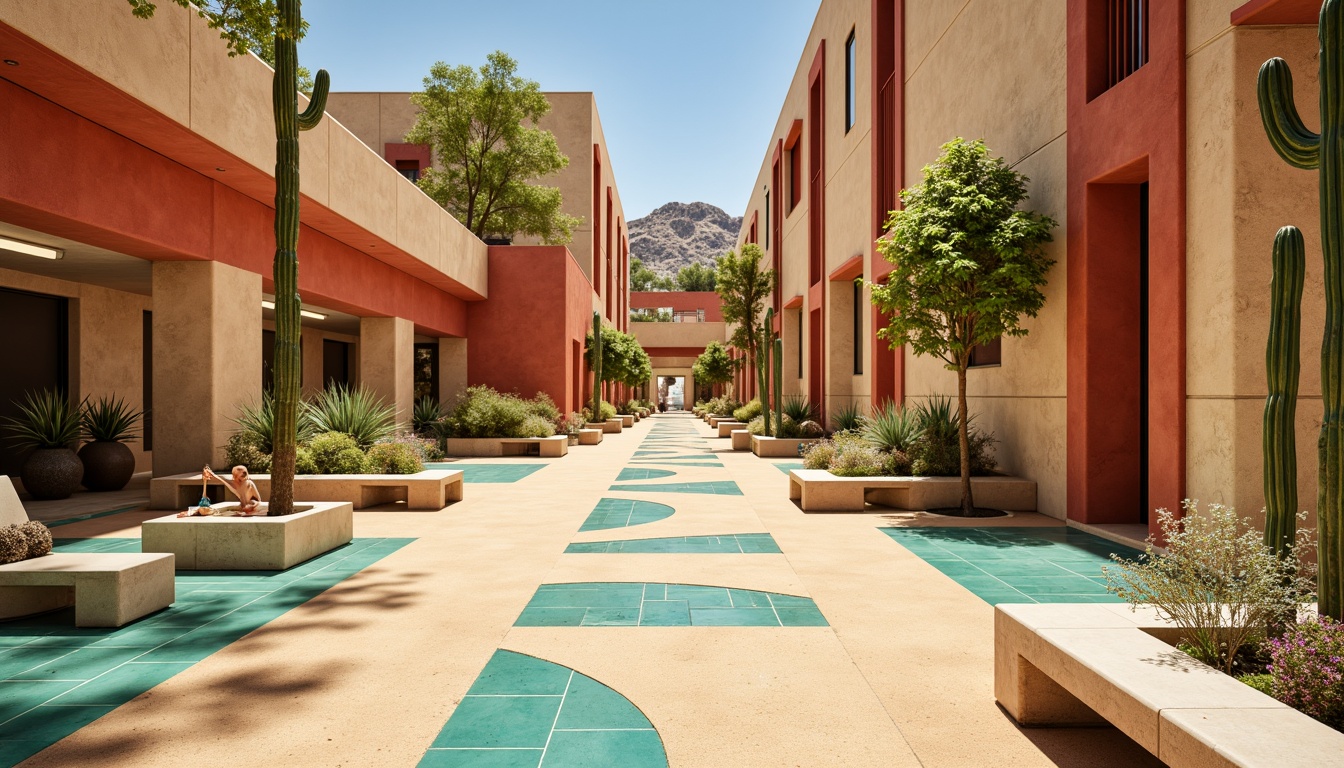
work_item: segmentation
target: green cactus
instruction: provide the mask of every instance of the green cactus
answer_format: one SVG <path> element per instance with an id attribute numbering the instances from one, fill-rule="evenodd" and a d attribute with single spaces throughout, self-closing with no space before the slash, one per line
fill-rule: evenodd
<path id="1" fill-rule="evenodd" d="M 1324 0 L 1319 21 L 1320 58 L 1320 112 L 1323 129 L 1319 136 L 1306 128 L 1294 103 L 1291 70 L 1284 60 L 1274 57 L 1260 67 L 1258 93 L 1261 116 L 1272 147 L 1293 167 L 1319 170 L 1320 207 L 1326 313 L 1322 347 L 1322 389 L 1324 411 L 1319 443 L 1318 512 L 1319 611 L 1337 620 L 1344 619 L 1344 513 L 1344 290 L 1344 0 Z"/>
<path id="2" fill-rule="evenodd" d="M 763 435 L 768 436 L 772 435 L 771 411 L 769 393 L 770 373 L 772 369 L 771 360 L 772 345 L 770 341 L 773 333 L 773 319 L 774 311 L 771 307 L 766 313 L 762 326 L 758 348 L 757 371 L 759 397 L 762 404 L 763 428 Z M 779 433 L 774 431 L 775 436 Z"/>
<path id="3" fill-rule="evenodd" d="M 591 408 L 595 422 L 600 420 L 602 395 L 601 394 L 603 349 L 602 348 L 602 319 L 600 313 L 593 312 L 593 340 L 591 354 L 591 367 L 594 375 Z"/>
<path id="4" fill-rule="evenodd" d="M 273 268 L 275 303 L 274 392 L 276 408 L 269 515 L 284 515 L 293 512 L 293 490 L 302 363 L 300 344 L 300 300 L 297 281 L 298 266 L 297 251 L 300 224 L 299 173 L 299 131 L 315 128 L 323 118 L 330 82 L 328 73 L 322 69 L 316 74 L 313 93 L 307 109 L 299 113 L 297 98 L 297 39 L 302 28 L 300 0 L 279 0 L 279 20 L 275 41 L 275 70 L 273 78 L 273 107 L 276 136 L 275 254 Z"/>
<path id="5" fill-rule="evenodd" d="M 774 343 L 774 353 L 773 357 L 774 367 L 774 387 L 773 392 L 776 424 L 775 435 L 781 435 L 783 431 L 783 422 L 782 399 L 783 342 L 782 338 L 775 338 Z"/>
<path id="6" fill-rule="evenodd" d="M 1295 439 L 1295 424 L 1300 365 L 1300 313 L 1304 282 L 1305 252 L 1303 237 L 1296 227 L 1288 226 L 1279 230 L 1274 243 L 1270 330 L 1266 356 L 1268 387 L 1263 426 L 1264 484 L 1266 510 L 1265 543 L 1281 554 L 1294 540 L 1298 508 Z"/>

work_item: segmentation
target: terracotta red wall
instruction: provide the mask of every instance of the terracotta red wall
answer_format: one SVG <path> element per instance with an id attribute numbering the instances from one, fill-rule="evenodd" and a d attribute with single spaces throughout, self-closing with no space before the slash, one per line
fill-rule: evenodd
<path id="1" fill-rule="evenodd" d="M 7 147 L 25 148 L 0 155 L 0 217 L 13 224 L 150 260 L 214 260 L 261 274 L 268 288 L 274 250 L 273 209 L 9 82 L 0 79 L 0 133 Z M 444 336 L 465 336 L 465 302 L 427 283 L 304 226 L 300 239 L 300 288 L 305 300 L 328 308 L 363 316 L 398 316 L 410 318 L 422 333 Z"/>
<path id="2" fill-rule="evenodd" d="M 567 248 L 560 246 L 492 246 L 489 250 L 489 299 L 470 304 L 467 311 L 468 383 L 473 386 L 484 385 L 529 397 L 544 391 L 565 411 L 574 410 L 583 393 L 575 394 L 574 381 L 573 341 L 581 345 L 591 324 L 593 288 Z M 586 372 L 581 371 L 580 381 L 587 379 Z"/>
<path id="3" fill-rule="evenodd" d="M 720 298 L 716 292 L 631 292 L 629 296 L 629 305 L 631 309 L 648 308 L 671 308 L 676 311 L 688 311 L 705 310 L 705 322 L 722 322 L 723 318 Z"/>
<path id="4" fill-rule="evenodd" d="M 872 156 L 872 231 L 875 239 L 883 233 L 889 205 L 899 205 L 898 199 L 889 204 L 883 202 L 883 186 L 888 183 L 898 190 L 904 187 L 904 84 L 905 79 L 904 0 L 872 0 L 871 12 L 873 33 L 872 78 L 873 151 Z M 889 401 L 904 402 L 904 349 L 891 350 L 887 341 L 878 338 L 877 333 L 886 323 L 886 317 L 873 306 L 871 313 L 870 349 L 871 353 L 870 396 L 875 407 Z M 874 246 L 869 255 L 869 280 L 880 283 L 891 271 L 892 265 L 880 256 Z"/>

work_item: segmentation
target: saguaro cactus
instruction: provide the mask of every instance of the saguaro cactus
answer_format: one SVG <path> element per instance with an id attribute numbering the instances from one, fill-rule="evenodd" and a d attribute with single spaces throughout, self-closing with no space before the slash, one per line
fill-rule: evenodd
<path id="1" fill-rule="evenodd" d="M 302 25 L 300 0 L 278 0 L 279 16 L 275 39 L 275 70 L 273 78 L 273 109 L 276 134 L 275 254 L 273 268 L 276 325 L 274 355 L 275 389 L 275 418 L 269 515 L 283 515 L 293 512 L 293 488 L 302 361 L 300 347 L 300 300 L 297 283 L 300 199 L 299 194 L 299 131 L 315 128 L 323 118 L 330 82 L 326 70 L 317 71 L 309 106 L 299 113 L 297 99 L 297 42 Z"/>
<path id="2" fill-rule="evenodd" d="M 593 312 L 593 340 L 591 351 L 591 366 L 594 376 L 591 407 L 594 421 L 601 421 L 601 411 L 600 407 L 602 400 L 601 392 L 603 347 L 602 336 L 602 319 L 600 313 Z"/>
<path id="3" fill-rule="evenodd" d="M 763 427 L 763 435 L 772 436 L 771 410 L 769 393 L 770 375 L 772 370 L 771 357 L 773 345 L 770 341 L 773 331 L 773 319 L 774 311 L 771 307 L 766 313 L 761 327 L 760 340 L 758 344 L 757 372 L 759 395 L 762 405 Z M 774 436 L 778 435 L 778 431 L 773 431 Z"/>
<path id="4" fill-rule="evenodd" d="M 1287 226 L 1279 230 L 1274 243 L 1270 331 L 1266 354 L 1268 393 L 1265 406 L 1263 428 L 1264 488 L 1266 507 L 1265 543 L 1280 553 L 1294 540 L 1298 507 L 1295 421 L 1300 367 L 1300 313 L 1304 282 L 1305 252 L 1303 238 L 1297 227 Z"/>
<path id="5" fill-rule="evenodd" d="M 1319 579 L 1318 592 L 1320 614 L 1344 620 L 1344 538 L 1340 529 L 1344 521 L 1344 358 L 1344 0 L 1324 0 L 1318 27 L 1320 46 L 1320 115 L 1323 128 L 1319 136 L 1306 128 L 1293 101 L 1292 76 L 1287 62 L 1274 57 L 1261 66 L 1258 81 L 1258 95 L 1262 120 L 1272 146 L 1285 161 L 1297 168 L 1318 170 L 1326 311 L 1323 337 L 1321 381 L 1324 411 L 1319 443 L 1318 502 Z"/>

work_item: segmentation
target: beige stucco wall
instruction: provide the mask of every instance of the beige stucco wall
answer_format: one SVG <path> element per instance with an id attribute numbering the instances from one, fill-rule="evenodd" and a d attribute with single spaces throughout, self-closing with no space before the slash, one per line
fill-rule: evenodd
<path id="1" fill-rule="evenodd" d="M 244 165 L 217 174 L 213 168 L 198 168 L 201 158 L 184 149 L 169 132 L 143 132 L 133 137 L 156 151 L 231 185 L 245 177 L 273 173 L 275 139 L 271 102 L 272 69 L 253 56 L 229 57 L 223 42 L 196 14 L 170 3 L 160 3 L 153 20 L 134 19 L 125 3 L 85 0 L 54 3 L 0 0 L 0 19 L 165 117 L 219 147 Z M 474 238 L 452 237 L 453 258 L 442 258 L 438 244 L 410 235 L 416 229 L 398 226 L 400 219 L 422 208 L 437 221 L 439 228 L 461 229 L 461 225 L 422 196 L 399 196 L 397 188 L 412 186 L 329 115 L 318 128 L 301 135 L 302 162 L 301 191 L 313 204 L 321 205 L 366 231 L 361 235 L 347 227 L 331 232 L 305 208 L 304 223 L 360 250 L 367 250 L 369 235 L 379 237 L 426 265 L 426 280 L 435 272 L 466 288 L 468 294 L 487 294 L 485 246 Z M 134 128 L 134 118 L 127 114 L 127 127 L 108 122 L 111 116 L 101 114 L 98 121 L 115 130 Z M 257 198 L 272 205 L 269 193 Z M 444 289 L 461 290 L 445 281 Z M 316 69 L 322 62 L 303 62 Z"/>
<path id="2" fill-rule="evenodd" d="M 712 341 L 725 342 L 728 333 L 726 324 L 722 322 L 685 323 L 634 322 L 630 324 L 630 331 L 645 349 L 660 347 L 681 347 L 704 348 Z"/>

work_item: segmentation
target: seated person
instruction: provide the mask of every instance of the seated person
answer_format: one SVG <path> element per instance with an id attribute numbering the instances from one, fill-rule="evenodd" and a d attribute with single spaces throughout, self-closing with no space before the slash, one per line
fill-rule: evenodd
<path id="1" fill-rule="evenodd" d="M 221 482 L 240 500 L 238 516 L 250 516 L 264 514 L 258 488 L 250 478 L 247 468 L 241 464 L 232 468 L 231 479 L 220 478 L 206 465 L 203 470 L 204 479 Z M 178 514 L 178 518 L 195 515 L 210 515 L 209 507 L 193 508 Z"/>

